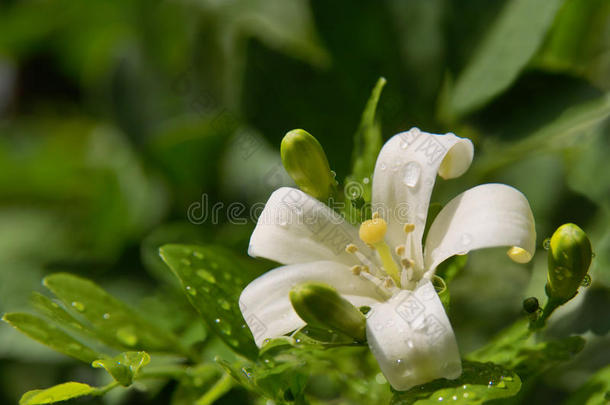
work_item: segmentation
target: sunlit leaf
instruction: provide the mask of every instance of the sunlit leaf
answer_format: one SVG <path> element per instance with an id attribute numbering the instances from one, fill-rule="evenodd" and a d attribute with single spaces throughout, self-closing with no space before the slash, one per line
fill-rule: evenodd
<path id="1" fill-rule="evenodd" d="M 73 382 L 69 382 L 57 385 L 50 388 L 39 390 L 34 390 L 26 392 L 21 398 L 19 404 L 22 405 L 32 405 L 53 403 L 96 393 L 98 389 L 83 383 Z"/>
<path id="2" fill-rule="evenodd" d="M 518 375 L 507 369 L 491 363 L 463 362 L 463 374 L 456 380 L 439 379 L 427 384 L 415 387 L 408 391 L 395 393 L 391 405 L 406 405 L 415 404 L 419 405 L 444 403 L 444 401 L 454 404 L 480 404 L 493 399 L 508 398 L 517 394 L 521 387 L 521 381 Z"/>
<path id="3" fill-rule="evenodd" d="M 239 307 L 239 297 L 248 280 L 246 278 L 247 273 L 240 263 L 233 258 L 233 254 L 220 247 L 211 246 L 165 245 L 159 250 L 162 258 L 180 281 L 189 300 L 205 320 L 210 328 L 227 344 L 239 353 L 252 358 L 256 357 L 258 350 L 255 345 L 251 332 L 246 326 Z"/>
<path id="4" fill-rule="evenodd" d="M 104 341 L 113 342 L 120 347 L 131 348 L 140 348 L 152 351 L 159 351 L 178 352 L 182 350 L 177 341 L 176 337 L 168 331 L 159 328 L 145 320 L 125 304 L 112 296 L 96 284 L 91 281 L 65 273 L 58 273 L 46 277 L 43 284 L 52 291 L 62 302 L 87 319 L 95 330 L 96 334 L 103 337 Z M 98 356 L 90 361 L 101 357 Z"/>
<path id="5" fill-rule="evenodd" d="M 103 355 L 86 346 L 63 331 L 56 326 L 36 316 L 25 313 L 6 313 L 2 319 L 10 324 L 21 332 L 33 339 L 59 352 L 85 362 L 89 363 Z"/>
<path id="6" fill-rule="evenodd" d="M 108 357 L 96 360 L 91 363 L 94 368 L 103 368 L 120 384 L 124 386 L 128 386 L 132 384 L 134 379 L 142 368 L 150 362 L 150 356 L 145 352 L 124 352 L 114 357 Z"/>
<path id="7" fill-rule="evenodd" d="M 450 102 L 450 108 L 456 115 L 463 115 L 483 105 L 511 84 L 530 60 L 543 41 L 545 35 L 553 21 L 554 17 L 564 0 L 548 0 L 543 2 L 528 0 L 513 0 L 508 2 L 480 45 L 472 59 L 457 79 Z"/>

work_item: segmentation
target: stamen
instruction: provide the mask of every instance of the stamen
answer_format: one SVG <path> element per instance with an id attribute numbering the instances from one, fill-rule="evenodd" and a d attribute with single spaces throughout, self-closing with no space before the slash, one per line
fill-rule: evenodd
<path id="1" fill-rule="evenodd" d="M 385 271 L 392 278 L 396 284 L 400 284 L 398 268 L 393 258 L 388 245 L 383 241 L 387 228 L 387 223 L 381 218 L 377 217 L 377 218 L 363 222 L 359 230 L 359 235 L 361 240 L 366 243 L 374 246 L 378 253 Z"/>
<path id="2" fill-rule="evenodd" d="M 377 211 L 372 214 L 372 219 L 378 219 L 380 216 L 379 212 Z"/>
<path id="3" fill-rule="evenodd" d="M 414 231 L 415 227 L 415 225 L 411 223 L 406 223 L 408 224 L 405 224 L 403 229 L 405 233 L 410 233 Z"/>
<path id="4" fill-rule="evenodd" d="M 346 246 L 345 251 L 348 253 L 353 253 L 357 252 L 358 249 L 357 248 L 355 245 L 350 243 Z"/>
<path id="5" fill-rule="evenodd" d="M 403 245 L 398 245 L 397 247 L 396 245 L 395 251 L 398 256 L 403 256 L 405 252 L 405 246 Z"/>
<path id="6" fill-rule="evenodd" d="M 362 270 L 362 266 L 358 265 L 354 265 L 356 266 L 352 266 L 350 270 L 351 270 L 354 275 L 360 275 L 360 274 Z"/>

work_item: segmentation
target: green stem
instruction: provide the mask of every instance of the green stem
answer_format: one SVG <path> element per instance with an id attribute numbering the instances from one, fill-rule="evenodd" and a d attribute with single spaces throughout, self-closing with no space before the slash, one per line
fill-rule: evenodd
<path id="1" fill-rule="evenodd" d="M 538 330 L 543 328 L 546 324 L 547 320 L 556 309 L 564 303 L 564 301 L 558 300 L 551 297 L 548 300 L 543 309 L 541 316 L 534 321 L 530 322 L 530 330 Z"/>
<path id="2" fill-rule="evenodd" d="M 225 373 L 214 385 L 211 389 L 207 392 L 195 402 L 195 405 L 210 405 L 230 390 L 233 386 L 233 381 L 231 376 Z"/>
<path id="3" fill-rule="evenodd" d="M 93 395 L 96 396 L 101 396 L 119 385 L 120 384 L 116 381 L 113 381 L 105 386 L 98 388 L 97 389 Z"/>

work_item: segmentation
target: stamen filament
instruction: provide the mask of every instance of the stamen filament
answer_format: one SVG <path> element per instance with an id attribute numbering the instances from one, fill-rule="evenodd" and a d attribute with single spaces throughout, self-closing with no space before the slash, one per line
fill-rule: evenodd
<path id="1" fill-rule="evenodd" d="M 395 262 L 388 246 L 385 242 L 381 241 L 374 245 L 378 253 L 385 271 L 394 281 L 396 285 L 400 285 L 400 277 L 398 267 Z"/>

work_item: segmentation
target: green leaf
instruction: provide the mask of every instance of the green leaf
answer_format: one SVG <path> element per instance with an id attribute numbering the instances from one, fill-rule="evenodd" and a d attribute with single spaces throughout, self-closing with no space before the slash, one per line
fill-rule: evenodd
<path id="1" fill-rule="evenodd" d="M 606 366 L 597 372 L 565 402 L 565 405 L 591 405 L 606 404 L 610 399 L 610 366 Z"/>
<path id="2" fill-rule="evenodd" d="M 579 76 L 585 76 L 593 83 L 605 89 L 610 89 L 610 80 L 607 73 L 610 68 L 610 58 L 600 56 L 608 52 L 610 45 L 610 36 L 606 34 L 610 24 L 610 4 L 605 0 L 568 0 L 560 10 L 544 45 L 535 60 L 535 65 L 553 71 L 567 72 Z"/>
<path id="3" fill-rule="evenodd" d="M 556 14 L 564 0 L 548 0 L 544 1 L 524 0 L 513 0 L 508 2 L 480 45 L 471 61 L 463 70 L 457 80 L 450 101 L 450 110 L 457 115 L 463 115 L 482 106 L 509 86 L 516 78 L 532 57 L 541 44 Z"/>
<path id="4" fill-rule="evenodd" d="M 515 162 L 525 159 L 529 156 L 543 152 L 549 152 L 568 147 L 576 142 L 591 130 L 599 125 L 610 116 L 610 95 L 606 94 L 573 106 L 560 113 L 556 119 L 546 123 L 522 140 L 512 143 L 499 143 L 487 148 L 484 155 L 479 158 L 474 167 L 478 176 L 483 176 L 493 171 Z"/>
<path id="5" fill-rule="evenodd" d="M 2 319 L 17 329 L 31 338 L 59 352 L 82 361 L 89 363 L 102 356 L 102 355 L 89 348 L 60 329 L 56 326 L 39 317 L 25 313 L 6 313 Z"/>
<path id="6" fill-rule="evenodd" d="M 39 313 L 45 316 L 54 322 L 64 327 L 80 333 L 86 333 L 91 334 L 91 331 L 84 325 L 75 318 L 62 307 L 58 304 L 42 294 L 34 292 L 31 298 L 31 304 Z"/>
<path id="7" fill-rule="evenodd" d="M 395 393 L 391 405 L 406 405 L 415 404 L 419 405 L 434 404 L 445 401 L 455 404 L 480 404 L 493 399 L 508 398 L 517 394 L 521 387 L 521 381 L 518 375 L 507 369 L 492 363 L 483 363 L 464 361 L 463 366 L 463 372 L 460 378 L 453 380 L 440 379 L 420 386 L 415 387 L 408 391 Z"/>
<path id="8" fill-rule="evenodd" d="M 571 336 L 563 339 L 545 342 L 540 343 L 532 347 L 522 348 L 507 366 L 512 368 L 524 378 L 540 374 L 550 369 L 559 364 L 569 360 L 583 349 L 586 341 L 580 336 Z"/>
<path id="9" fill-rule="evenodd" d="M 108 357 L 96 360 L 91 363 L 94 368 L 103 368 L 120 384 L 124 386 L 128 386 L 132 384 L 140 369 L 150 362 L 150 356 L 145 352 L 135 352 L 131 351 L 122 353 L 112 358 Z"/>
<path id="10" fill-rule="evenodd" d="M 20 405 L 27 405 L 46 404 L 58 402 L 87 395 L 90 395 L 98 392 L 98 389 L 83 383 L 73 382 L 68 382 L 41 390 L 34 390 L 26 392 L 21 398 L 19 402 Z"/>
<path id="11" fill-rule="evenodd" d="M 349 201 L 346 207 L 346 216 L 352 223 L 361 221 L 363 213 L 360 211 L 360 207 L 355 204 L 355 199 L 363 199 L 365 203 L 370 202 L 371 198 L 371 194 L 372 176 L 377 158 L 382 146 L 382 139 L 380 126 L 375 117 L 377 107 L 381 93 L 386 83 L 386 79 L 381 76 L 378 80 L 364 109 L 359 126 L 354 137 L 354 146 L 352 154 L 352 172 L 346 179 L 345 192 Z"/>
<path id="12" fill-rule="evenodd" d="M 223 341 L 237 352 L 253 359 L 257 356 L 258 350 L 254 343 L 251 332 L 246 326 L 239 308 L 239 297 L 247 281 L 243 276 L 248 273 L 234 257 L 233 253 L 221 247 L 211 246 L 165 245 L 159 250 L 162 258 L 179 280 L 191 304 L 197 309 L 208 325 Z"/>
<path id="13" fill-rule="evenodd" d="M 467 359 L 472 361 L 487 362 L 493 362 L 497 364 L 506 365 L 510 363 L 520 348 L 524 346 L 531 337 L 532 333 L 529 329 L 529 323 L 527 319 L 521 319 L 499 333 L 486 345 L 475 351 L 467 355 Z"/>
<path id="14" fill-rule="evenodd" d="M 169 332 L 159 328 L 145 320 L 125 304 L 112 296 L 96 284 L 91 281 L 65 273 L 58 273 L 46 277 L 43 282 L 65 305 L 70 307 L 83 316 L 90 322 L 98 336 L 105 341 L 118 347 L 129 348 L 136 347 L 151 351 L 163 351 L 174 352 L 183 350 L 178 344 L 175 336 Z M 90 361 L 101 358 L 98 356 Z"/>

